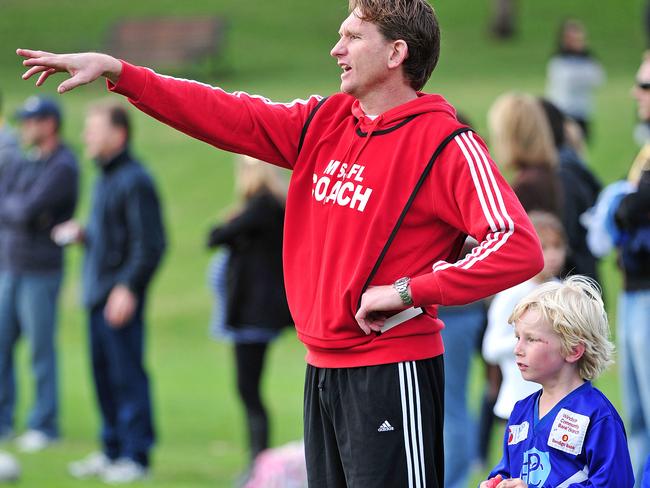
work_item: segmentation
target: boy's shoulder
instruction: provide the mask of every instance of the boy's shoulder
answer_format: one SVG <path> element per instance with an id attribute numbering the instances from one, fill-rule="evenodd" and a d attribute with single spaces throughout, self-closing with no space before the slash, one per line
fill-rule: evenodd
<path id="1" fill-rule="evenodd" d="M 602 391 L 589 383 L 590 387 L 585 391 L 585 395 L 581 403 L 584 403 L 586 408 L 591 410 L 597 417 L 592 419 L 594 421 L 601 418 L 607 417 L 611 417 L 615 420 L 622 423 L 622 420 L 618 412 L 612 403 Z"/>
<path id="2" fill-rule="evenodd" d="M 563 409 L 589 417 L 591 425 L 604 418 L 610 418 L 622 423 L 622 420 L 616 409 L 604 393 L 589 382 L 587 382 L 562 399 L 553 410 L 559 410 Z M 540 390 L 517 402 L 514 406 L 510 420 L 510 423 L 518 423 L 522 421 L 527 420 L 534 410 L 538 398 L 542 390 Z"/>

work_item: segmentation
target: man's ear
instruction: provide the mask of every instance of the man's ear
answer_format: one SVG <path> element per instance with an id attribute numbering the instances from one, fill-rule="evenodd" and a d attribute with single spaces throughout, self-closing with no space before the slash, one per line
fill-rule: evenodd
<path id="1" fill-rule="evenodd" d="M 388 67 L 392 69 L 401 66 L 408 56 L 408 47 L 407 43 L 403 40 L 400 39 L 392 42 L 392 49 L 389 55 L 388 63 Z"/>
<path id="2" fill-rule="evenodd" d="M 578 361 L 583 355 L 585 351 L 585 346 L 583 343 L 579 343 L 579 344 L 573 347 L 570 352 L 566 357 L 567 362 L 572 363 L 574 363 Z"/>

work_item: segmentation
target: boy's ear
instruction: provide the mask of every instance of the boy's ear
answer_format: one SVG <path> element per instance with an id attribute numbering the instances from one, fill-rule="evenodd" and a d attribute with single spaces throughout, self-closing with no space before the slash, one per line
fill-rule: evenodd
<path id="1" fill-rule="evenodd" d="M 571 350 L 571 352 L 565 357 L 566 361 L 570 363 L 574 363 L 578 361 L 583 355 L 585 351 L 585 345 L 582 343 L 577 344 L 579 345 L 574 346 Z"/>

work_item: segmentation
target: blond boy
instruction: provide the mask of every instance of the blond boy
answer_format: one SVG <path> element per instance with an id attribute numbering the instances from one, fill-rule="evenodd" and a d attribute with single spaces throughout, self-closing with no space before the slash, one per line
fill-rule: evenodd
<path id="1" fill-rule="evenodd" d="M 634 480 L 623 423 L 612 404 L 591 382 L 612 362 L 613 346 L 609 340 L 609 325 L 600 292 L 594 281 L 582 276 L 572 276 L 561 282 L 551 282 L 541 285 L 518 303 L 508 321 L 514 325 L 517 341 L 515 352 L 517 365 L 524 379 L 541 384 L 543 389 L 516 403 L 509 420 L 504 439 L 503 458 L 479 488 L 505 488 L 544 487 L 565 488 L 583 486 L 617 488 L 632 488 Z"/>

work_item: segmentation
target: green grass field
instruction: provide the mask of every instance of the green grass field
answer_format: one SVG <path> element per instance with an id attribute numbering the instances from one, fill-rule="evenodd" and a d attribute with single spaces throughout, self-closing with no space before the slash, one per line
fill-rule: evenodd
<path id="1" fill-rule="evenodd" d="M 154 284 L 149 305 L 148 365 L 152 378 L 159 439 L 155 452 L 152 484 L 163 487 L 228 487 L 245 460 L 243 420 L 235 394 L 230 347 L 210 340 L 206 331 L 211 303 L 204 272 L 210 254 L 202 248 L 206 229 L 232 200 L 232 156 L 176 132 L 135 112 L 135 151 L 155 173 L 163 198 L 170 245 L 163 267 Z M 282 101 L 317 93 L 326 94 L 338 90 L 339 69 L 327 53 L 337 38 L 337 30 L 346 13 L 345 1 L 253 0 L 140 1 L 4 0 L 0 1 L 0 86 L 7 115 L 14 112 L 24 98 L 33 93 L 55 94 L 56 78 L 40 89 L 20 80 L 22 69 L 14 48 L 21 47 L 60 51 L 102 50 L 110 24 L 119 17 L 157 15 L 223 15 L 230 25 L 224 55 L 218 64 L 219 76 L 202 75 L 202 80 L 230 89 L 242 89 Z M 543 94 L 545 64 L 554 47 L 557 24 L 568 15 L 582 18 L 590 31 L 591 44 L 607 70 L 608 84 L 598 93 L 593 145 L 588 160 L 605 183 L 623 175 L 637 150 L 631 136 L 636 116 L 630 90 L 644 44 L 641 20 L 641 0 L 555 0 L 520 2 L 519 35 L 511 42 L 498 43 L 487 36 L 488 0 L 432 1 L 439 14 L 443 34 L 442 59 L 426 90 L 442 93 L 471 119 L 479 132 L 485 135 L 485 113 L 496 96 L 511 89 Z M 19 456 L 25 472 L 18 486 L 35 487 L 100 486 L 95 482 L 78 483 L 66 477 L 65 464 L 95 448 L 98 424 L 88 365 L 85 317 L 79 306 L 79 250 L 68 252 L 67 277 L 62 299 L 59 338 L 63 441 L 43 453 Z M 289 329 L 270 351 L 264 386 L 272 419 L 272 444 L 278 445 L 302 436 L 302 386 L 304 370 L 304 349 Z M 100 83 L 60 97 L 66 114 L 64 136 L 81 155 L 80 133 L 85 105 L 95 98 L 109 96 Z M 32 397 L 27 350 L 22 345 L 20 355 L 19 431 Z M 620 279 L 610 259 L 603 264 L 605 290 L 612 318 Z M 91 162 L 83 159 L 83 196 L 78 215 L 82 220 L 87 214 L 89 191 L 95 172 Z M 597 383 L 621 408 L 615 367 Z M 481 373 L 477 365 L 471 400 L 476 403 L 481 387 Z M 201 67 L 192 67 L 191 75 L 200 76 Z"/>

